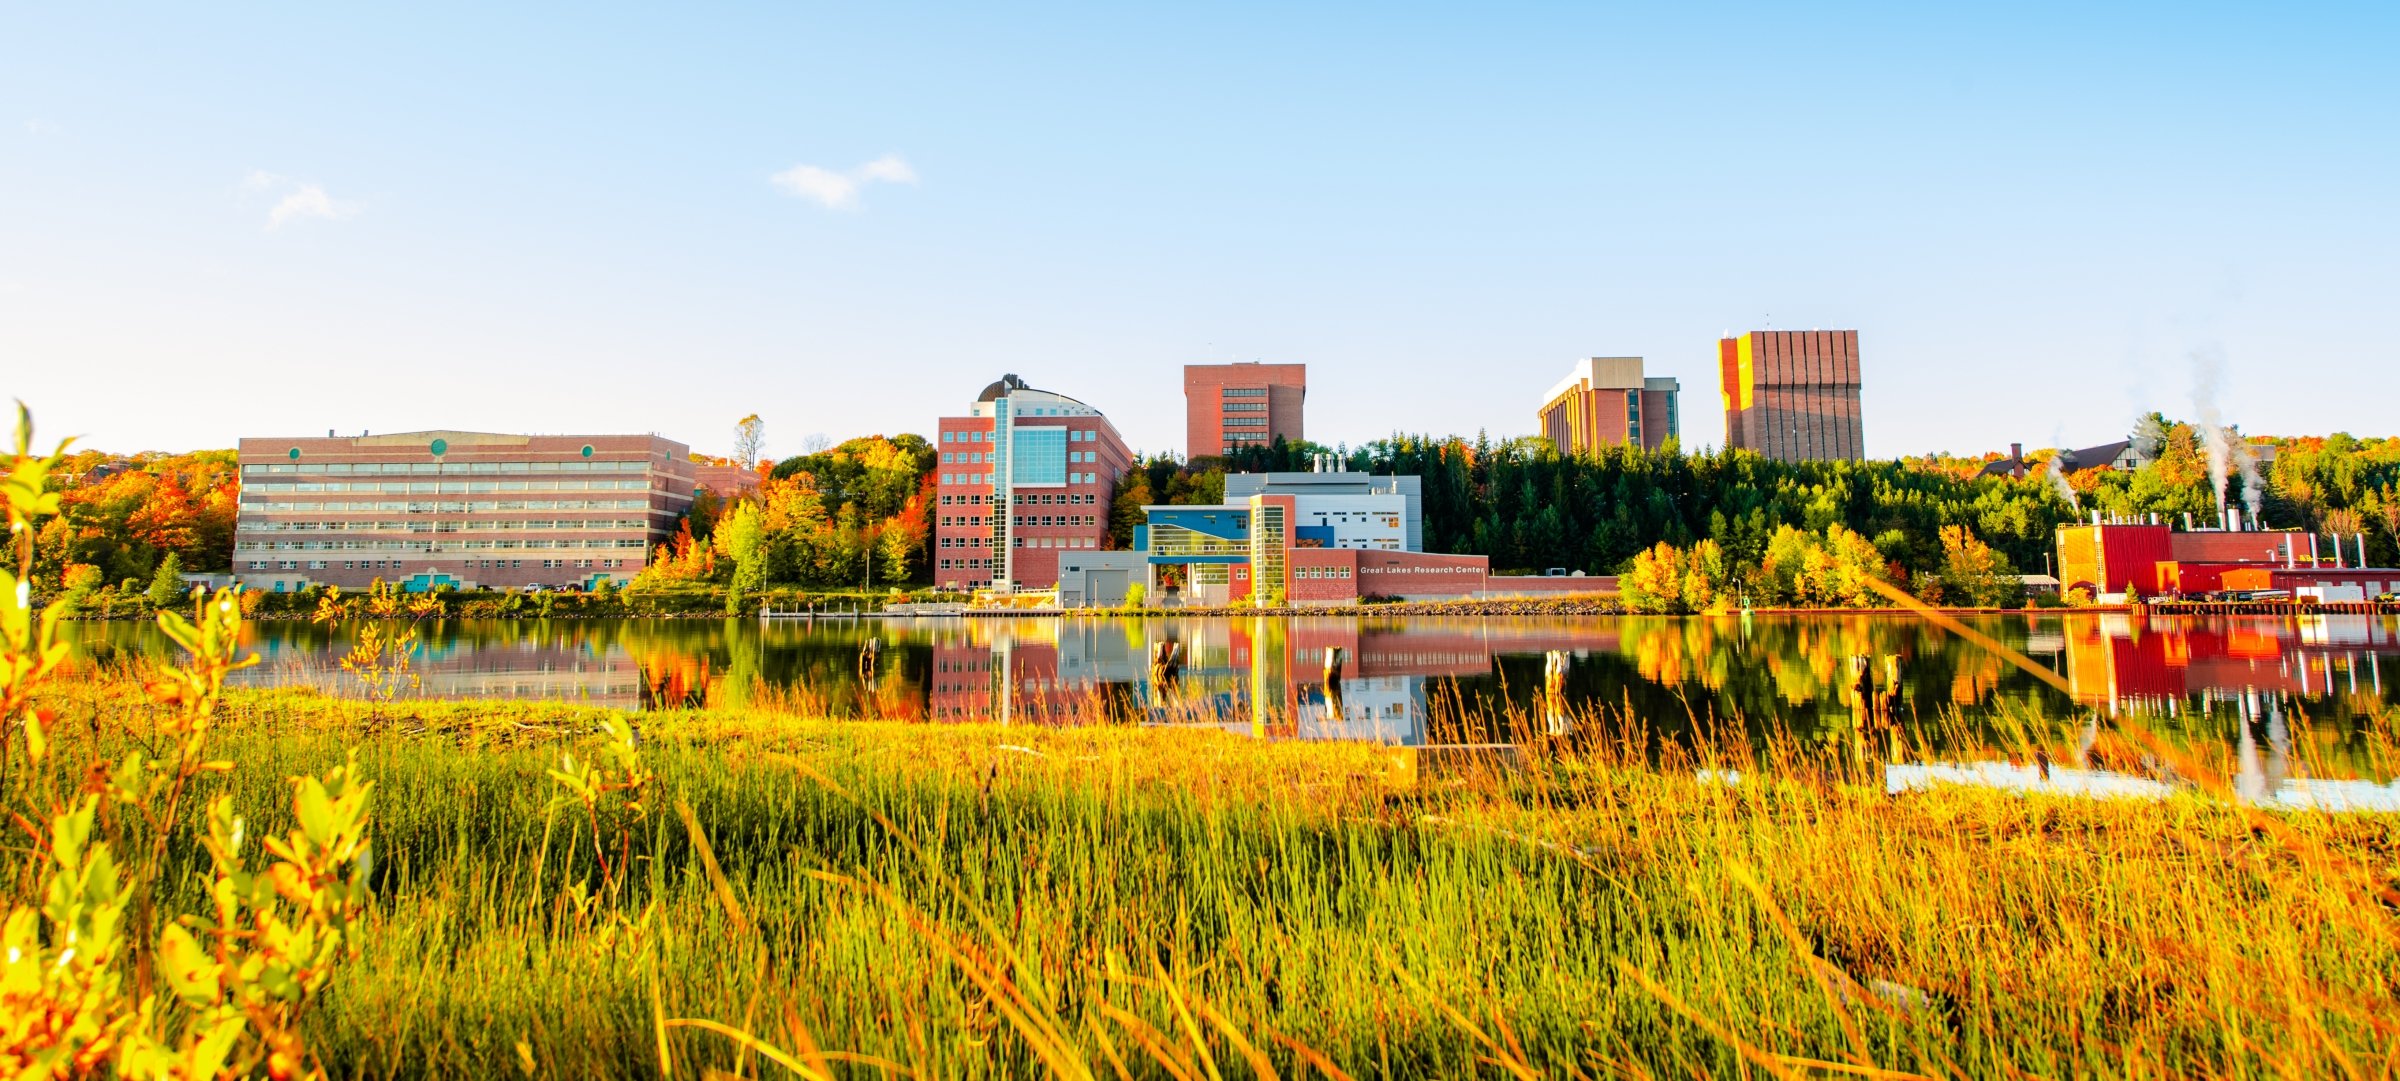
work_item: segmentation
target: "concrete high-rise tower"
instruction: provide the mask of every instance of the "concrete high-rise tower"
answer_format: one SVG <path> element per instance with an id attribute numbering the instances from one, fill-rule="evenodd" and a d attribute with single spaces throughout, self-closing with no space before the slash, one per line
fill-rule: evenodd
<path id="1" fill-rule="evenodd" d="M 1588 454 L 1613 445 L 1629 445 L 1656 451 L 1670 438 L 1679 437 L 1679 380 L 1645 376 L 1642 357 L 1592 357 L 1578 363 L 1568 376 L 1549 391 L 1538 414 L 1541 432 L 1564 455 Z"/>
<path id="2" fill-rule="evenodd" d="M 1726 413 L 1727 447 L 1753 450 L 1774 460 L 1862 460 L 1864 455 L 1860 398 L 1861 382 L 1857 331 L 1756 331 L 1720 341 L 1721 383 Z"/>

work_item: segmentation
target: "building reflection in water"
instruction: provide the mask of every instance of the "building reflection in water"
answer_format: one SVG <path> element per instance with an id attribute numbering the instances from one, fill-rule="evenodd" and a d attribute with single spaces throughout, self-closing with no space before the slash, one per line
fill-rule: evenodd
<path id="1" fill-rule="evenodd" d="M 1541 731 L 1552 702 L 1564 700 L 1581 719 L 1667 730 L 1724 723 L 1836 740 L 1855 723 L 1855 660 L 1900 673 L 1903 722 L 1931 734 L 1948 715 L 1968 723 L 2028 708 L 2043 718 L 2149 719 L 2222 756 L 2250 799 L 2330 799 L 2321 763 L 2347 761 L 2361 775 L 2384 768 L 2359 735 L 2389 713 L 2381 658 L 2400 653 L 2400 623 L 2388 616 L 2154 617 L 2030 613 L 1974 617 L 1978 629 L 2026 653 L 2064 678 L 2068 695 L 1917 618 L 1869 613 L 1713 618 L 1403 618 L 1354 613 L 1303 618 L 937 618 L 854 621 L 509 621 L 428 623 L 416 667 L 424 697 L 563 700 L 639 710 L 741 705 L 769 696 L 781 711 L 812 716 L 1030 723 L 1063 720 L 1206 726 L 1276 738 L 1361 740 L 1422 746 L 1508 737 L 1466 730 L 1477 716 L 1509 715 Z M 338 666 L 348 635 L 305 623 L 252 623 L 246 633 L 267 664 L 236 677 L 250 685 L 296 684 L 356 695 L 358 682 Z M 69 628 L 87 659 L 113 652 L 172 654 L 154 626 L 94 623 Z M 1570 660 L 1553 699 L 1543 657 L 1555 651 Z M 1923 757 L 1973 759 L 1981 746 L 1918 748 Z M 1327 694 L 1327 651 L 1338 657 L 1338 695 Z M 2111 764 L 2061 761 L 2060 769 L 2093 768 L 2140 776 Z"/>
<path id="2" fill-rule="evenodd" d="M 637 708 L 646 704 L 642 668 L 628 651 L 570 636 L 524 637 L 503 641 L 429 637 L 414 652 L 410 667 L 415 686 L 400 685 L 400 696 L 445 699 L 551 700 L 615 708 Z M 357 697 L 363 692 L 362 680 L 341 667 L 341 642 L 316 637 L 259 635 L 250 644 L 262 663 L 234 674 L 233 683 L 255 686 L 307 686 L 336 697 Z"/>
<path id="3" fill-rule="evenodd" d="M 1030 722 L 1106 715 L 1148 724 L 1206 726 L 1277 738 L 1358 740 L 1413 745 L 1425 743 L 1445 679 L 1490 677 L 1497 655 L 1539 656 L 1549 650 L 1615 651 L 1620 636 L 1606 623 L 1325 619 L 1197 618 L 1185 620 L 1089 620 L 1013 619 L 946 622 L 932 632 L 931 715 L 938 719 Z M 1326 667 L 1328 651 L 1335 651 L 1339 713 L 1331 709 Z"/>
<path id="4" fill-rule="evenodd" d="M 2028 636 L 2028 650 L 2060 657 L 2075 701 L 2094 710 L 2072 752 L 2074 765 L 1981 761 L 1896 764 L 1885 767 L 1886 790 L 1895 793 L 1951 784 L 2084 796 L 2159 799 L 2192 785 L 2159 763 L 2135 773 L 2092 763 L 2103 724 L 2134 723 L 2176 733 L 2230 728 L 2230 751 L 2224 775 L 2235 800 L 2253 806 L 2324 811 L 2400 812 L 2400 783 L 2321 775 L 2329 744 L 2345 738 L 2338 725 L 2313 725 L 2315 717 L 2360 717 L 2383 712 L 2382 657 L 2400 647 L 2400 628 L 2384 616 L 2152 618 L 2115 613 L 2065 623 L 2056 637 Z M 2321 745 L 2302 745 L 2301 733 Z"/>
<path id="5" fill-rule="evenodd" d="M 2254 617 L 2142 617 L 2114 613 L 2066 622 L 2058 641 L 2075 699 L 2116 709 L 2142 705 L 2172 710 L 2195 696 L 2247 692 L 2314 698 L 2360 698 L 2362 705 L 2382 700 L 2381 655 L 2400 649 L 2400 637 L 2389 616 L 2335 615 L 2276 618 Z"/>

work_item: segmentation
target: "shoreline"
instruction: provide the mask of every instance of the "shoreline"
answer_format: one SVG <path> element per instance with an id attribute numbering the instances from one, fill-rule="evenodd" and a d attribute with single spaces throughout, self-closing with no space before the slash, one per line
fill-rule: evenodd
<path id="1" fill-rule="evenodd" d="M 1764 608 L 1717 613 L 1642 613 L 1627 610 L 1615 601 L 1447 601 L 1259 609 L 1238 607 L 1024 609 L 990 608 L 945 612 L 828 611 L 815 614 L 779 614 L 764 620 L 755 610 L 736 615 L 705 611 L 665 612 L 445 612 L 433 620 L 540 621 L 653 620 L 687 622 L 734 620 L 783 623 L 837 623 L 881 620 L 1020 619 L 1301 618 L 1441 617 L 1679 618 L 1737 620 L 1746 616 L 1889 616 L 1914 614 L 1912 609 L 1890 606 L 1867 608 Z M 2112 605 L 2062 608 L 1935 607 L 1930 611 L 1955 616 L 2132 614 L 2139 611 L 2172 616 L 2242 615 L 2294 617 L 2316 613 L 2279 605 L 2280 610 L 2240 611 L 2183 611 L 2170 606 Z M 77 614 L 63 617 L 69 623 L 151 622 L 156 611 L 127 614 Z M 307 622 L 311 612 L 257 612 L 245 616 L 245 621 L 267 623 Z M 2400 606 L 2383 606 L 2371 610 L 2382 615 L 2400 610 Z M 363 621 L 372 617 L 350 615 L 343 623 Z"/>

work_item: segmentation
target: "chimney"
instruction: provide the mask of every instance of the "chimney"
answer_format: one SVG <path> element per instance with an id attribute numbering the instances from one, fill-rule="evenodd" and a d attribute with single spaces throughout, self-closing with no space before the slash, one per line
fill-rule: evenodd
<path id="1" fill-rule="evenodd" d="M 328 429 L 327 439 L 335 438 L 335 429 Z"/>
<path id="2" fill-rule="evenodd" d="M 2357 568 L 2366 569 L 2369 565 L 2368 559 L 2364 542 L 2363 532 L 2354 534 L 2358 555 Z"/>
<path id="3" fill-rule="evenodd" d="M 2011 476 L 2020 479 L 2025 476 L 2025 471 L 2021 443 L 2012 442 L 2010 448 Z"/>
<path id="4" fill-rule="evenodd" d="M 2193 528 L 2193 515 L 2188 511 L 2183 514 L 2184 522 L 2184 530 L 2189 533 Z"/>
<path id="5" fill-rule="evenodd" d="M 2311 555 L 2311 564 L 2312 570 L 2320 565 L 2320 561 L 2317 543 L 2317 535 L 2312 532 L 2309 536 Z"/>

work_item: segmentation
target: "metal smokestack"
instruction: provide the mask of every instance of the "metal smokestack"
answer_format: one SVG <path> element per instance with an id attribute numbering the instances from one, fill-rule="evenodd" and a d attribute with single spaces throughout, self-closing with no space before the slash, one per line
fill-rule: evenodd
<path id="1" fill-rule="evenodd" d="M 2317 535 L 2312 532 L 2309 536 L 2311 557 L 2311 564 L 2312 570 L 2320 565 L 2320 560 L 2317 543 Z"/>

